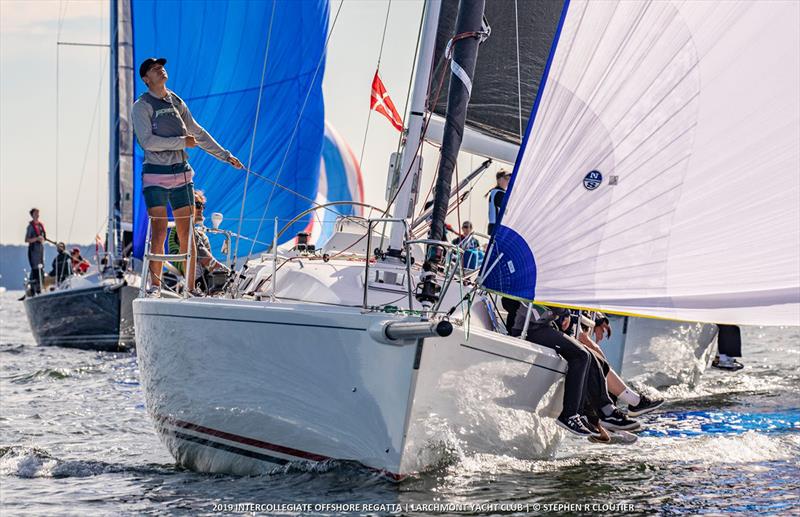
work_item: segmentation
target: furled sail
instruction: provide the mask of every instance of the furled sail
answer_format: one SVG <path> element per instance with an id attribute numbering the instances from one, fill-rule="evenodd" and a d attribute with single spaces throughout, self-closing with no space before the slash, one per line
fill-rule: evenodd
<path id="1" fill-rule="evenodd" d="M 186 102 L 196 120 L 222 145 L 247 164 L 254 137 L 251 170 L 291 190 L 286 190 L 252 174 L 248 179 L 241 234 L 257 241 L 252 250 L 259 251 L 271 245 L 275 216 L 283 224 L 300 212 L 310 207 L 316 195 L 324 130 L 324 107 L 322 93 L 325 43 L 328 29 L 328 4 L 326 0 L 284 1 L 230 0 L 204 0 L 161 2 L 133 0 L 134 62 L 138 63 L 147 57 L 166 57 L 169 76 L 168 86 Z M 226 216 L 221 228 L 237 231 L 246 172 L 234 169 L 200 150 L 189 150 L 190 162 L 195 171 L 195 188 L 203 190 L 208 200 L 207 212 L 221 212 Z M 141 191 L 141 149 L 136 145 L 135 255 L 142 256 L 147 219 Z M 296 223 L 285 235 L 287 239 L 308 225 L 308 218 Z M 266 67 L 257 124 L 254 129 L 266 52 Z M 142 81 L 135 76 L 137 97 L 147 89 Z M 245 241 L 238 254 L 248 254 L 251 241 Z"/>
<path id="2" fill-rule="evenodd" d="M 764 325 L 800 325 L 800 30 L 800 3 L 733 1 L 592 2 L 573 0 L 565 5 L 539 96 L 530 119 L 499 227 L 485 263 L 484 286 L 518 298 L 683 320 Z"/>
<path id="3" fill-rule="evenodd" d="M 111 218 L 110 233 L 120 230 L 120 224 L 129 231 L 133 222 L 133 146 L 133 130 L 129 118 L 129 111 L 134 99 L 133 82 L 129 79 L 134 73 L 132 38 L 131 7 L 129 0 L 112 0 L 116 3 L 111 11 L 112 19 L 112 43 L 117 50 L 111 53 L 111 107 L 110 156 L 109 165 Z M 108 243 L 114 243 L 117 238 L 111 238 Z"/>
<path id="4" fill-rule="evenodd" d="M 563 5 L 563 0 L 524 1 L 520 0 L 493 0 L 485 3 L 485 17 L 491 28 L 491 35 L 481 46 L 480 55 L 476 67 L 467 115 L 466 127 L 483 135 L 485 139 L 465 138 L 467 151 L 509 161 L 508 144 L 519 145 L 534 101 Z M 431 124 L 441 126 L 446 112 L 449 73 L 442 69 L 445 65 L 445 47 L 454 34 L 459 0 L 443 0 L 437 29 L 435 71 L 432 90 L 441 92 L 433 107 L 434 119 Z M 440 130 L 427 135 L 437 141 L 441 140 Z M 438 83 L 441 72 L 445 74 L 443 86 L 439 90 Z"/>

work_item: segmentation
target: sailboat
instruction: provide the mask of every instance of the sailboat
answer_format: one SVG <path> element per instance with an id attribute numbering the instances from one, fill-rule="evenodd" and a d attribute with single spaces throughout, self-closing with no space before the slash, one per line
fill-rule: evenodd
<path id="1" fill-rule="evenodd" d="M 103 260 L 97 264 L 97 269 L 80 276 L 73 275 L 38 294 L 27 288 L 23 302 L 27 318 L 36 341 L 40 345 L 52 345 L 103 351 L 119 351 L 128 350 L 135 346 L 132 302 L 139 292 L 140 275 L 136 272 L 130 259 L 133 223 L 133 134 L 128 119 L 129 107 L 132 103 L 132 90 L 129 83 L 118 81 L 132 66 L 130 44 L 125 39 L 125 32 L 118 30 L 129 18 L 119 17 L 115 11 L 111 17 L 109 168 L 108 178 L 109 194 L 106 242 Z"/>
<path id="2" fill-rule="evenodd" d="M 486 300 L 470 304 L 464 299 L 470 280 L 455 265 L 456 247 L 443 242 L 451 266 L 434 274 L 438 282 L 449 284 L 437 295 L 420 300 L 416 291 L 426 241 L 413 242 L 408 233 L 413 180 L 400 181 L 393 217 L 360 218 L 341 216 L 332 236 L 313 254 L 297 250 L 282 254 L 278 245 L 248 264 L 238 285 L 225 297 L 184 299 L 140 298 L 134 303 L 141 377 L 149 411 L 165 444 L 180 464 L 205 472 L 259 473 L 291 461 L 351 460 L 396 478 L 421 468 L 417 454 L 438 431 L 432 419 L 461 425 L 474 447 L 493 450 L 500 443 L 534 457 L 552 449 L 559 436 L 552 422 L 541 418 L 533 411 L 553 412 L 550 401 L 557 400 L 557 382 L 564 373 L 564 362 L 550 350 L 493 331 Z M 303 34 L 304 56 L 285 60 L 312 71 L 323 58 L 328 22 L 326 2 L 276 2 L 272 4 L 248 3 L 249 20 L 257 18 L 252 9 L 266 6 L 267 17 L 262 26 L 272 26 L 270 56 L 300 47 L 293 38 Z M 423 134 L 440 2 L 426 4 L 406 146 L 399 170 L 419 172 L 418 148 Z M 270 127 L 284 120 L 293 125 L 299 114 L 286 115 L 287 102 L 272 103 L 255 124 Z M 484 430 L 487 422 L 499 424 L 513 420 L 517 429 L 505 436 Z M 266 76 L 276 83 L 295 71 L 282 65 Z M 319 96 L 318 84 L 305 83 L 298 95 Z M 290 219 L 283 234 L 270 236 L 277 243 L 294 236 Z M 499 400 L 482 409 L 474 408 L 475 396 Z M 303 144 L 310 150 L 321 133 L 308 133 Z M 267 153 L 285 153 L 286 142 L 278 140 Z M 322 129 L 321 119 L 306 118 L 307 127 Z M 309 209 L 325 212 L 331 207 L 311 205 Z M 258 32 L 246 23 L 240 33 Z"/>
<path id="3" fill-rule="evenodd" d="M 464 0 L 460 3 L 449 67 L 453 71 L 442 133 L 443 160 L 439 169 L 429 239 L 409 238 L 408 225 L 415 208 L 414 180 L 420 169 L 419 148 L 430 121 L 429 89 L 441 2 L 427 1 L 393 217 L 341 218 L 332 237 L 311 254 L 307 248 L 283 252 L 275 245 L 240 271 L 242 277 L 224 297 L 179 299 L 141 298 L 134 301 L 141 377 L 149 412 L 165 445 L 180 464 L 204 472 L 259 473 L 293 461 L 351 460 L 396 479 L 428 467 L 439 442 L 454 438 L 468 451 L 527 457 L 552 453 L 561 436 L 547 416 L 558 414 L 564 362 L 549 349 L 495 332 L 489 290 L 522 299 L 681 320 L 749 324 L 797 324 L 799 285 L 797 262 L 798 79 L 797 4 L 698 3 L 563 2 L 559 10 L 501 220 L 480 273 L 464 272 L 458 250 L 442 240 L 454 158 L 459 150 L 479 40 L 491 35 L 483 22 L 484 2 Z M 309 60 L 321 62 L 327 30 L 327 3 L 276 3 L 266 25 L 305 35 Z M 721 253 L 736 234 L 727 234 L 749 207 L 758 207 L 757 218 L 777 225 L 777 232 L 758 232 L 754 239 L 764 247 L 744 253 Z M 635 172 L 656 173 L 665 168 L 646 166 L 648 158 L 682 166 L 680 177 L 648 178 Z M 758 72 L 747 96 L 731 78 L 751 69 Z M 293 217 L 281 235 L 273 215 L 273 244 L 292 234 Z M 680 127 L 671 124 L 686 106 L 696 115 Z M 747 145 L 755 135 L 769 136 L 774 145 Z M 755 177 L 780 179 L 781 189 L 753 181 Z M 754 259 L 776 259 L 776 274 Z M 695 218 L 666 216 L 683 213 L 688 200 Z M 693 239 L 705 217 L 713 227 Z M 272 45 L 281 45 L 281 33 L 272 33 Z M 665 232 L 672 245 L 657 245 Z M 717 216 L 701 200 L 713 200 Z M 747 179 L 729 178 L 730 169 Z M 743 204 L 744 191 L 754 201 Z M 302 93 L 315 91 L 307 82 Z"/>

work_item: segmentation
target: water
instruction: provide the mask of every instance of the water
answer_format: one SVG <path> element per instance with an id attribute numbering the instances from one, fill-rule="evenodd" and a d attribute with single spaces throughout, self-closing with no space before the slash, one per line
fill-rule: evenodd
<path id="1" fill-rule="evenodd" d="M 743 329 L 746 370 L 733 374 L 709 370 L 696 385 L 682 384 L 661 391 L 668 401 L 660 413 L 646 418 L 646 428 L 636 445 L 602 446 L 567 437 L 552 460 L 522 461 L 503 456 L 466 456 L 455 446 L 447 464 L 397 484 L 347 462 L 318 466 L 292 465 L 265 476 L 245 477 L 197 474 L 177 467 L 155 434 L 146 413 L 134 355 L 98 353 L 34 345 L 17 292 L 0 293 L 0 510 L 3 515 L 114 515 L 212 514 L 218 504 L 307 504 L 311 507 L 266 507 L 270 514 L 335 514 L 337 507 L 314 507 L 323 504 L 392 504 L 382 509 L 416 515 L 460 512 L 474 514 L 556 513 L 594 511 L 677 514 L 800 514 L 800 329 Z M 488 503 L 508 505 L 494 508 L 475 506 Z M 435 503 L 461 506 L 423 506 Z"/>

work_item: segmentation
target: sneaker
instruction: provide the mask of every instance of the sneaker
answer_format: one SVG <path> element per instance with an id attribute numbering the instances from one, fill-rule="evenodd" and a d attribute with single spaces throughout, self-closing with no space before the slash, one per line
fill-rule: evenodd
<path id="1" fill-rule="evenodd" d="M 743 369 L 744 365 L 736 360 L 735 358 L 730 358 L 726 361 L 722 361 L 717 358 L 712 363 L 712 367 L 728 371 L 737 371 Z"/>
<path id="2" fill-rule="evenodd" d="M 598 435 L 602 434 L 597 425 L 591 422 L 586 415 L 580 415 L 581 421 L 585 428 L 594 434 L 598 434 Z"/>
<path id="3" fill-rule="evenodd" d="M 611 439 L 608 432 L 606 432 L 603 428 L 596 425 L 587 419 L 587 417 L 582 415 L 581 418 L 583 422 L 585 427 L 593 433 L 593 435 L 588 437 L 588 440 L 592 443 L 607 444 L 611 442 Z"/>
<path id="4" fill-rule="evenodd" d="M 159 285 L 152 285 L 146 288 L 145 295 L 147 297 L 159 297 L 160 295 L 161 290 L 161 286 Z"/>
<path id="5" fill-rule="evenodd" d="M 615 431 L 620 430 L 628 431 L 637 429 L 641 426 L 639 422 L 626 417 L 622 412 L 616 409 L 607 417 L 601 417 L 600 421 L 600 425 L 606 429 Z"/>
<path id="6" fill-rule="evenodd" d="M 598 436 L 597 434 L 593 433 L 584 426 L 580 416 L 576 414 L 568 417 L 562 414 L 556 420 L 557 425 L 558 425 L 571 433 L 575 435 L 585 437 L 594 436 Z"/>
<path id="7" fill-rule="evenodd" d="M 635 417 L 648 413 L 660 407 L 664 402 L 664 398 L 657 398 L 651 399 L 644 395 L 640 395 L 640 403 L 634 406 L 628 404 L 628 416 Z"/>

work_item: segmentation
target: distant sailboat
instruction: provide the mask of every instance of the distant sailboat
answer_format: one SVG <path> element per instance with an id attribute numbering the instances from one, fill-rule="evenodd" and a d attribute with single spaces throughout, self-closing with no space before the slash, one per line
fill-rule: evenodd
<path id="1" fill-rule="evenodd" d="M 111 10 L 110 59 L 110 93 L 109 170 L 108 186 L 109 206 L 104 264 L 98 264 L 98 270 L 81 276 L 71 275 L 53 288 L 34 296 L 31 291 L 24 299 L 24 306 L 33 335 L 39 345 L 53 345 L 105 351 L 127 350 L 135 345 L 132 309 L 132 301 L 138 294 L 140 278 L 128 260 L 134 219 L 132 191 L 133 183 L 133 148 L 132 131 L 127 117 L 132 100 L 131 75 L 130 10 Z"/>

